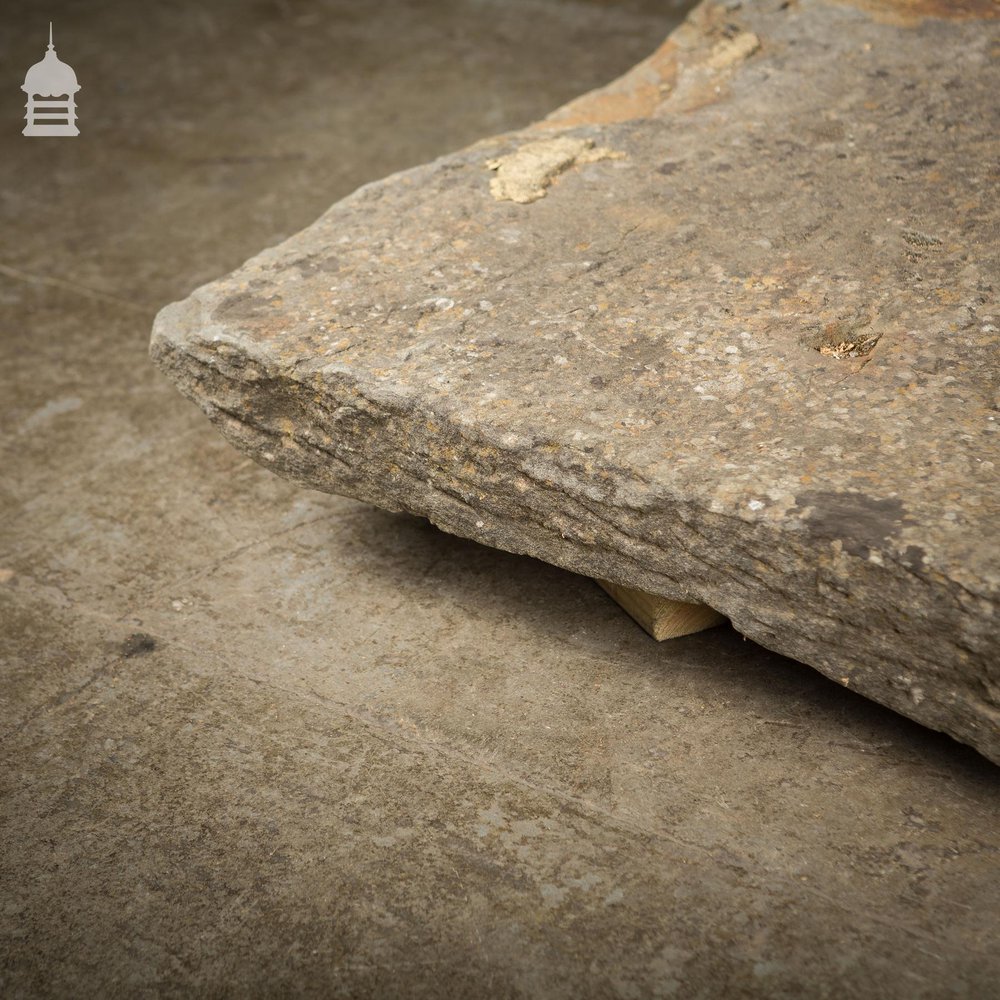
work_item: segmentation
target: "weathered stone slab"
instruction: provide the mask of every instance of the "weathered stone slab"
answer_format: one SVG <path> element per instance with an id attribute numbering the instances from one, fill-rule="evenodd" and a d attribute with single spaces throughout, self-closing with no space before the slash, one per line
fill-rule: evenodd
<path id="1" fill-rule="evenodd" d="M 367 187 L 334 206 L 310 228 L 160 313 L 153 334 L 153 358 L 234 443 L 277 472 L 307 485 L 427 516 L 446 530 L 640 590 L 718 608 L 744 634 L 1000 760 L 998 409 L 998 43 L 995 5 L 771 3 L 703 7 L 651 58 L 605 90 L 580 99 L 528 131 L 499 137 Z"/>

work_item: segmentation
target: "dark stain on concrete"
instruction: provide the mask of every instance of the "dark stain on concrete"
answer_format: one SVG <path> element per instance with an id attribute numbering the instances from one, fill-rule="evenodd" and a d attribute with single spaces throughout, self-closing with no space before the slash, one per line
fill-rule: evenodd
<path id="1" fill-rule="evenodd" d="M 916 571 L 922 568 L 926 558 L 926 553 L 924 549 L 919 546 L 909 545 L 901 555 L 899 561 L 910 570 Z"/>
<path id="2" fill-rule="evenodd" d="M 120 644 L 120 653 L 123 658 L 128 659 L 145 656 L 154 651 L 157 646 L 156 640 L 148 634 L 139 632 L 131 634 Z"/>
<path id="3" fill-rule="evenodd" d="M 797 509 L 807 513 L 804 519 L 813 533 L 821 537 L 841 540 L 844 550 L 866 560 L 872 550 L 883 550 L 886 542 L 897 536 L 908 520 L 904 505 L 896 498 L 876 498 L 863 493 L 853 493 L 833 491 L 811 491 L 798 496 Z M 923 554 L 918 548 L 912 557 L 918 561 Z M 906 551 L 910 554 L 915 546 Z"/>

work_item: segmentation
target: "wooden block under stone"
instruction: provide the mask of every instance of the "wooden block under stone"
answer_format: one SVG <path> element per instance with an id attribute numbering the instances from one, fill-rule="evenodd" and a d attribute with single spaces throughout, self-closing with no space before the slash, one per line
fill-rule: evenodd
<path id="1" fill-rule="evenodd" d="M 598 578 L 597 583 L 645 630 L 657 640 L 679 637 L 707 629 L 726 622 L 726 617 L 706 605 L 681 602 L 615 584 Z"/>

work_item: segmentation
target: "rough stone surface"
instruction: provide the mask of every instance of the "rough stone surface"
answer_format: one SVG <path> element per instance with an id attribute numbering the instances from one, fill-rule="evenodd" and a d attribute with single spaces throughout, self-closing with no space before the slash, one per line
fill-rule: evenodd
<path id="1" fill-rule="evenodd" d="M 977 1000 L 994 996 L 1000 977 L 1000 772 L 982 756 L 722 627 L 661 645 L 650 639 L 588 578 L 439 532 L 421 520 L 304 488 L 270 473 L 230 446 L 146 359 L 154 310 L 307 223 L 362 182 L 526 121 L 635 64 L 668 29 L 663 0 L 474 0 L 327 0 L 249 5 L 239 0 L 86 6 L 70 0 L 6 4 L 0 64 L 27 68 L 51 17 L 84 87 L 106 85 L 84 108 L 79 141 L 11 139 L 0 162 L 0 836 L 0 997 L 7 998 L 515 998 L 577 1000 L 648 997 L 873 1000 Z M 24 94 L 0 87 L 0 118 L 19 127 Z"/>
<path id="2" fill-rule="evenodd" d="M 158 365 L 210 415 L 228 439 L 276 472 L 307 485 L 426 516 L 450 532 L 671 598 L 707 603 L 730 617 L 738 631 L 999 760 L 997 410 L 997 198 L 997 22 L 974 18 L 878 17 L 847 4 L 775 1 L 728 9 L 704 4 L 658 53 L 608 90 L 573 103 L 534 129 L 501 136 L 356 191 L 303 232 L 159 314 L 151 347 Z M 621 155 L 596 162 L 560 162 L 543 197 L 523 205 L 493 197 L 491 166 L 538 141 L 540 134 Z"/>

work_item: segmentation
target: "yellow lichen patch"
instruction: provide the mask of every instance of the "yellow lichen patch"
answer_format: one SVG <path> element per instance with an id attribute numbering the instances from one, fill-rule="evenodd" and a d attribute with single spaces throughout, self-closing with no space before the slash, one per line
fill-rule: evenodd
<path id="1" fill-rule="evenodd" d="M 760 41 L 757 35 L 752 32 L 743 31 L 730 38 L 724 39 L 713 47 L 706 64 L 713 70 L 720 70 L 728 68 L 741 62 L 748 58 L 760 48 Z"/>
<path id="2" fill-rule="evenodd" d="M 512 153 L 486 162 L 487 168 L 497 173 L 490 183 L 490 192 L 497 201 L 507 200 L 522 204 L 531 203 L 545 196 L 546 190 L 555 178 L 574 165 L 594 162 L 607 159 L 621 159 L 626 154 L 603 147 L 595 147 L 593 140 L 562 136 L 528 143 Z"/>

